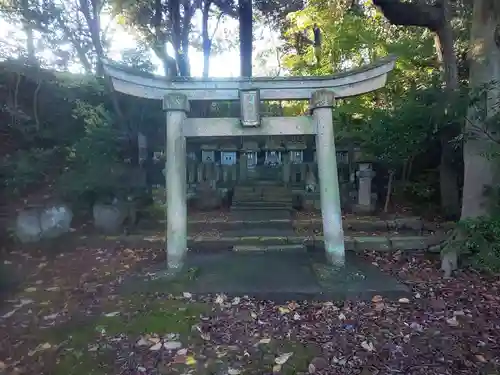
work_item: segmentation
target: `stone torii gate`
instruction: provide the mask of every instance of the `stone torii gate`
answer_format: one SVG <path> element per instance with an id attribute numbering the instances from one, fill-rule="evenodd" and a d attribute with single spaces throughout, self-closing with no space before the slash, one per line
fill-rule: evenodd
<path id="1" fill-rule="evenodd" d="M 333 265 L 340 266 L 344 265 L 344 239 L 342 225 L 332 111 L 335 99 L 356 96 L 382 88 L 386 83 L 387 75 L 394 67 L 396 57 L 388 57 L 365 67 L 329 76 L 311 77 L 239 78 L 210 79 L 176 78 L 168 80 L 164 77 L 134 72 L 111 63 L 105 62 L 105 72 L 111 79 L 114 89 L 123 93 L 143 98 L 163 100 L 163 109 L 166 113 L 166 136 L 167 236 L 166 245 L 168 268 L 174 271 L 182 266 L 187 250 L 186 150 L 186 137 L 298 135 L 316 135 L 316 143 L 320 196 L 325 248 L 328 258 Z M 187 118 L 190 100 L 240 100 L 241 118 Z M 260 100 L 310 100 L 311 115 L 292 117 L 261 117 L 259 111 Z"/>

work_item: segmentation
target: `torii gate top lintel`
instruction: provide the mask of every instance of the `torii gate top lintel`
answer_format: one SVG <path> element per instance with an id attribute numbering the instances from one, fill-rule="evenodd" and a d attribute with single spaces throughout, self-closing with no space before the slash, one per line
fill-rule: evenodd
<path id="1" fill-rule="evenodd" d="M 108 61 L 104 61 L 105 72 L 111 79 L 115 90 L 129 95 L 151 99 L 162 100 L 167 93 L 184 93 L 189 100 L 239 100 L 241 90 L 259 90 L 260 100 L 308 100 L 314 91 L 325 89 L 333 91 L 336 98 L 349 97 L 359 95 L 379 89 L 385 85 L 388 73 L 394 68 L 396 56 L 388 56 L 371 64 L 332 75 L 324 76 L 288 77 L 263 77 L 207 78 L 185 78 L 179 77 L 172 79 L 146 73 L 138 72 L 131 69 Z"/>

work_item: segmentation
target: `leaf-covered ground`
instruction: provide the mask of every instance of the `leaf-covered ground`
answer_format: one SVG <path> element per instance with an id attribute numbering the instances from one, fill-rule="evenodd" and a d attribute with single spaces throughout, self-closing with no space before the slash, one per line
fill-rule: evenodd
<path id="1" fill-rule="evenodd" d="M 111 374 L 288 374 L 406 374 L 478 374 L 497 375 L 500 364 L 500 281 L 496 278 L 484 278 L 473 272 L 462 272 L 453 280 L 442 280 L 436 262 L 421 255 L 409 257 L 398 254 L 378 256 L 370 253 L 362 255 L 386 272 L 394 274 L 413 288 L 413 298 L 390 302 L 377 295 L 371 302 L 335 301 L 324 303 L 297 301 L 282 306 L 268 301 L 256 301 L 244 297 L 228 300 L 223 296 L 192 296 L 186 291 L 177 295 L 119 293 L 119 287 L 125 278 L 146 266 L 163 261 L 162 249 L 151 249 L 147 243 L 127 247 L 109 239 L 103 242 L 90 241 L 80 244 L 72 242 L 53 252 L 18 251 L 5 261 L 5 267 L 25 276 L 26 281 L 0 308 L 0 374 L 98 375 Z"/>

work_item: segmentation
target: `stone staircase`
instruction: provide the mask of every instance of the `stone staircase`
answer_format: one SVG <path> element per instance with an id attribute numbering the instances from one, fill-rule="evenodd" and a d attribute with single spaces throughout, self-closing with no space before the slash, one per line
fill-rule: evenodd
<path id="1" fill-rule="evenodd" d="M 231 211 L 237 211 L 260 210 L 284 210 L 291 211 L 293 198 L 291 189 L 284 186 L 277 185 L 275 181 L 266 182 L 262 180 L 254 184 L 235 187 L 232 200 Z"/>

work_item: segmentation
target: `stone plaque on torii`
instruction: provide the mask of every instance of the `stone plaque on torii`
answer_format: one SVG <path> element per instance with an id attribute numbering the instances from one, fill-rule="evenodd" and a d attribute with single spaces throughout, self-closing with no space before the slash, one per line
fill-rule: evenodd
<path id="1" fill-rule="evenodd" d="M 243 78 L 204 79 L 180 77 L 168 80 L 164 77 L 141 73 L 130 73 L 130 70 L 110 63 L 105 63 L 106 74 L 110 77 L 115 91 L 143 98 L 163 100 L 163 108 L 166 113 L 166 174 L 168 178 L 167 201 L 167 241 L 166 246 L 168 267 L 174 270 L 181 268 L 187 251 L 186 155 L 186 137 L 194 137 L 315 135 L 316 143 L 319 185 L 325 249 L 332 264 L 340 266 L 344 264 L 345 253 L 339 191 L 332 111 L 336 98 L 352 97 L 382 88 L 386 84 L 387 75 L 394 67 L 396 57 L 387 57 L 367 66 L 331 76 L 309 77 Z M 187 118 L 190 100 L 240 100 L 242 118 Z M 259 106 L 261 100 L 310 100 L 311 115 L 291 117 L 260 117 Z"/>

